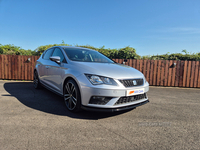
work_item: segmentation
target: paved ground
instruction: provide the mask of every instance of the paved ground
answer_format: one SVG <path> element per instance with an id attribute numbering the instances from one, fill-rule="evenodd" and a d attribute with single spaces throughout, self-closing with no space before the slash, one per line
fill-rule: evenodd
<path id="1" fill-rule="evenodd" d="M 200 89 L 163 88 L 161 87 L 150 87 L 150 90 L 148 94 L 150 101 L 149 103 L 129 111 L 117 113 L 104 113 L 86 112 L 84 111 L 78 114 L 74 114 L 67 111 L 64 105 L 62 98 L 52 93 L 45 89 L 39 90 L 35 90 L 31 82 L 7 81 L 0 80 L 0 150 L 13 149 L 53 149 L 51 150 L 60 149 L 159 149 L 200 149 Z"/>

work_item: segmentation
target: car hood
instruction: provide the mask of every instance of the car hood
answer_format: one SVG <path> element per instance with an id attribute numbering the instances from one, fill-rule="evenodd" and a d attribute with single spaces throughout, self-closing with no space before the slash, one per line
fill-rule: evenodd
<path id="1" fill-rule="evenodd" d="M 115 63 L 102 63 L 84 62 L 73 62 L 72 66 L 76 66 L 76 70 L 77 69 L 83 73 L 88 74 L 92 74 L 109 77 L 111 78 L 122 79 L 138 78 L 142 78 L 144 77 L 142 73 L 139 71 L 129 66 L 124 65 Z"/>

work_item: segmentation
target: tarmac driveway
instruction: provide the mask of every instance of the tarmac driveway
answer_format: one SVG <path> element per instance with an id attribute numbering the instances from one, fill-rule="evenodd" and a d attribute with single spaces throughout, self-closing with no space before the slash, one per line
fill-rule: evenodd
<path id="1" fill-rule="evenodd" d="M 105 113 L 89 112 L 83 111 L 77 114 L 71 113 L 66 109 L 62 98 L 51 92 L 45 89 L 35 90 L 31 82 L 11 81 L 6 81 L 0 80 L 0 150 L 13 149 L 43 149 L 53 149 L 51 150 L 60 149 L 159 149 L 199 149 L 200 145 L 200 89 L 150 87 L 148 94 L 150 101 L 151 102 L 132 110 L 115 113 Z"/>

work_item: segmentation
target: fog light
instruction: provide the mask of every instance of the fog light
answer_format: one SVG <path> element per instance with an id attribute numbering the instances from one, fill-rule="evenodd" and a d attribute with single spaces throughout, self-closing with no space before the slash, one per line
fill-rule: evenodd
<path id="1" fill-rule="evenodd" d="M 92 96 L 90 99 L 89 104 L 93 104 L 104 105 L 108 103 L 112 98 L 113 97 L 108 97 L 96 96 Z"/>

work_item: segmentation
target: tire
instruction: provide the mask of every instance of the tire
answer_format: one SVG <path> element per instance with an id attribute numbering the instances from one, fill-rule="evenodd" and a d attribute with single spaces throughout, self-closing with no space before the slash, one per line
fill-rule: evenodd
<path id="1" fill-rule="evenodd" d="M 33 82 L 35 90 L 36 89 L 40 89 L 41 87 L 41 85 L 40 80 L 39 80 L 37 71 L 34 71 L 34 78 Z"/>
<path id="2" fill-rule="evenodd" d="M 64 86 L 64 101 L 66 106 L 69 111 L 74 112 L 79 112 L 81 109 L 81 100 L 80 91 L 78 87 L 78 86 L 74 80 L 71 79 L 67 81 Z"/>

